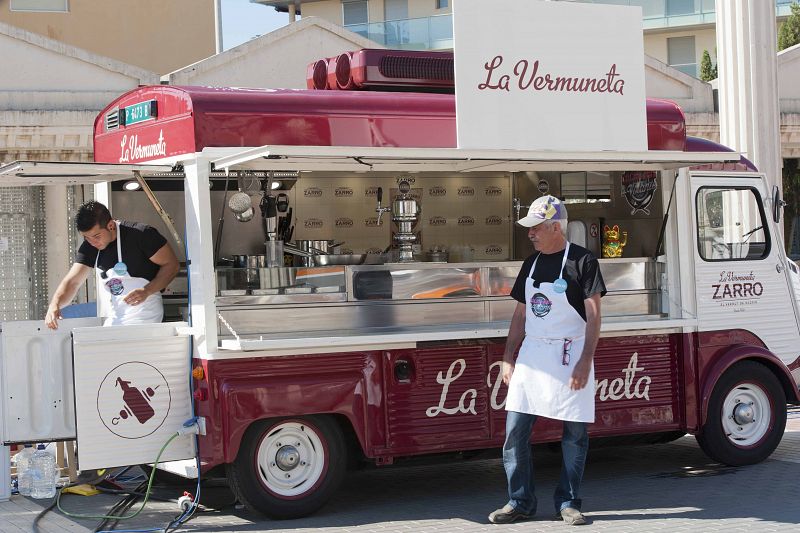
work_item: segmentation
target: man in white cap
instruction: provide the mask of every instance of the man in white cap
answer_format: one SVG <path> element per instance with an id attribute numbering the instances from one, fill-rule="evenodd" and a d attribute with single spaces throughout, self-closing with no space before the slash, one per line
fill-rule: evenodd
<path id="1" fill-rule="evenodd" d="M 555 197 L 547 195 L 537 199 L 531 205 L 527 216 L 517 222 L 528 229 L 528 235 L 536 251 L 524 262 L 511 293 L 518 303 L 511 322 L 502 365 L 503 381 L 509 388 L 506 403 L 507 417 L 503 459 L 508 481 L 509 502 L 488 516 L 491 523 L 507 523 L 529 518 L 535 514 L 537 503 L 535 495 L 530 443 L 532 427 L 539 416 L 563 421 L 562 450 L 562 472 L 554 495 L 555 513 L 569 525 L 585 525 L 579 493 L 588 447 L 587 424 L 595 421 L 594 399 L 595 391 L 593 358 L 600 331 L 600 298 L 606 291 L 597 260 L 591 252 L 566 240 L 567 214 L 565 206 Z"/>

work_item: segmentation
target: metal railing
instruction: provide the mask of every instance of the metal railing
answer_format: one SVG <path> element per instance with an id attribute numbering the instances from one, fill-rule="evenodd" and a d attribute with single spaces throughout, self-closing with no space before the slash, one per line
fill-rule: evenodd
<path id="1" fill-rule="evenodd" d="M 414 50 L 444 50 L 453 48 L 453 30 L 451 13 L 429 17 L 395 20 L 362 24 L 344 25 L 345 28 L 378 43 L 391 48 Z"/>
<path id="2" fill-rule="evenodd" d="M 643 26 L 645 30 L 653 29 L 703 25 L 715 23 L 715 0 L 579 0 L 588 3 L 641 6 L 643 11 Z M 790 15 L 790 6 L 794 0 L 776 0 L 776 16 L 782 17 Z"/>

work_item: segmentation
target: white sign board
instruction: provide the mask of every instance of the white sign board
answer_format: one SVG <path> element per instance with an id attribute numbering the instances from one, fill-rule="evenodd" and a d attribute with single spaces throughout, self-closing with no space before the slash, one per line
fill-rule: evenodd
<path id="1" fill-rule="evenodd" d="M 453 5 L 457 126 L 458 147 L 466 149 L 514 149 L 570 151 L 645 151 L 647 147 L 644 60 L 641 7 L 530 0 L 460 0 Z"/>

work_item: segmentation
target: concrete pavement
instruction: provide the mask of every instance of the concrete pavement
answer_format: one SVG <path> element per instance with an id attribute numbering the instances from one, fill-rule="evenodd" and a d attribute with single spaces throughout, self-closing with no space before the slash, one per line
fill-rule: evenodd
<path id="1" fill-rule="evenodd" d="M 584 511 L 591 522 L 580 531 L 648 532 L 653 531 L 797 531 L 800 527 L 800 483 L 800 414 L 791 414 L 784 440 L 770 459 L 755 466 L 732 468 L 712 463 L 701 451 L 691 436 L 663 445 L 597 448 L 591 450 L 583 487 Z M 223 532 L 228 531 L 354 532 L 363 533 L 406 531 L 424 532 L 535 531 L 562 531 L 569 526 L 551 519 L 553 512 L 551 497 L 560 468 L 560 455 L 540 446 L 535 453 L 539 513 L 535 519 L 504 526 L 488 524 L 487 514 L 507 501 L 502 463 L 497 459 L 414 466 L 401 466 L 360 471 L 350 474 L 339 493 L 315 516 L 289 521 L 272 521 L 234 506 L 231 493 L 222 484 L 204 486 L 201 500 L 205 509 L 177 531 Z M 36 502 L 15 496 L 12 501 L 0 505 L 0 533 L 29 531 L 36 511 L 41 509 Z M 153 501 L 141 516 L 115 526 L 119 531 L 163 526 L 179 512 L 174 502 Z M 51 511 L 41 523 L 41 532 L 91 532 L 99 521 L 73 521 Z M 91 497 L 68 496 L 62 501 L 65 509 L 98 512 L 110 507 L 119 498 L 104 495 Z M 158 488 L 157 495 L 176 499 L 184 488 Z"/>

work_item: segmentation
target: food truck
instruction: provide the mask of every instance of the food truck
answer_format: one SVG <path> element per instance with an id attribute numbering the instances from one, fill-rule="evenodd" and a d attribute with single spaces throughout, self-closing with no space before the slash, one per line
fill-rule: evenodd
<path id="1" fill-rule="evenodd" d="M 786 405 L 798 403 L 800 274 L 785 254 L 780 231 L 781 195 L 740 155 L 709 141 L 687 137 L 683 113 L 673 102 L 647 100 L 648 151 L 639 152 L 480 150 L 456 149 L 455 98 L 441 89 L 452 84 L 452 59 L 383 50 L 358 52 L 323 62 L 333 75 L 309 68 L 309 91 L 165 86 L 140 87 L 117 98 L 97 117 L 94 128 L 95 164 L 14 163 L 0 168 L 2 186 L 95 183 L 95 197 L 108 203 L 115 216 L 151 223 L 182 242 L 185 270 L 163 295 L 169 321 L 156 325 L 100 328 L 97 318 L 65 320 L 58 332 L 47 331 L 40 322 L 2 324 L 4 391 L 4 442 L 77 438 L 80 469 L 151 462 L 168 436 L 198 416 L 197 441 L 185 434 L 167 449 L 162 460 L 196 459 L 199 467 L 181 472 L 192 477 L 223 472 L 241 503 L 275 518 L 303 517 L 323 505 L 355 462 L 387 465 L 414 455 L 473 452 L 503 445 L 505 389 L 500 371 L 505 338 L 516 302 L 508 296 L 524 258 L 533 252 L 524 230 L 514 226 L 521 210 L 542 193 L 560 196 L 569 210 L 568 238 L 596 252 L 609 293 L 603 298 L 601 338 L 595 356 L 597 421 L 589 427 L 591 437 L 628 437 L 637 442 L 666 442 L 690 432 L 714 461 L 741 466 L 765 460 L 779 444 L 786 422 Z M 558 441 L 560 423 L 540 420 L 534 443 Z M 37 379 L 27 366 L 54 352 Z M 38 409 L 19 402 L 25 394 L 38 395 Z M 146 191 L 122 188 L 128 180 L 138 180 Z M 36 386 L 42 375 L 59 374 L 59 378 Z M 372 80 L 379 91 L 359 90 Z"/>

